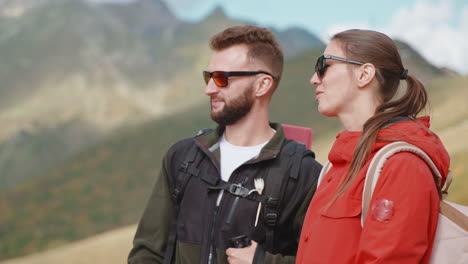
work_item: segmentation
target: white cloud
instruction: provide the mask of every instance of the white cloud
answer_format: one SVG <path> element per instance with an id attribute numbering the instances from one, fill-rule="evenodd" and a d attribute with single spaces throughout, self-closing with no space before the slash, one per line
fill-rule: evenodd
<path id="1" fill-rule="evenodd" d="M 167 4 L 171 6 L 175 9 L 182 9 L 189 8 L 193 8 L 195 5 L 200 4 L 206 1 L 202 0 L 162 0 Z"/>
<path id="2" fill-rule="evenodd" d="M 368 23 L 350 23 L 336 24 L 329 27 L 321 37 L 324 41 L 328 42 L 330 37 L 336 33 L 350 28 L 371 29 L 385 33 L 395 39 L 403 40 L 408 43 L 432 63 L 440 67 L 448 67 L 464 74 L 468 73 L 468 52 L 466 52 L 468 45 L 468 5 L 460 10 L 454 10 L 451 0 L 441 0 L 435 3 L 428 0 L 417 0 L 413 6 L 400 8 L 392 17 L 388 25 L 383 28 L 372 28 Z M 460 21 L 456 21 L 457 27 L 453 26 L 452 20 L 455 15 L 455 12 L 459 12 Z"/>
<path id="3" fill-rule="evenodd" d="M 97 3 L 113 3 L 124 4 L 136 1 L 134 0 L 87 0 L 88 2 Z"/>
<path id="4" fill-rule="evenodd" d="M 451 0 L 441 0 L 437 3 L 432 3 L 426 0 L 419 0 L 410 8 L 402 8 L 394 14 L 388 26 L 382 31 L 388 34 L 392 37 L 406 41 L 416 49 L 426 58 L 437 66 L 445 66 L 456 70 L 462 73 L 468 73 L 468 53 L 465 51 L 468 46 L 468 6 L 458 11 L 461 12 L 459 27 L 455 28 L 450 21 L 454 15 L 454 11 Z"/>

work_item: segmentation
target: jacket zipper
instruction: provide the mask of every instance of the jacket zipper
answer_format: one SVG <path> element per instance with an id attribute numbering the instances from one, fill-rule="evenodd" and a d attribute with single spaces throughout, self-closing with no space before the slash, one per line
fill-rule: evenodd
<path id="1" fill-rule="evenodd" d="M 214 211 L 212 224 L 210 232 L 210 239 L 209 243 L 210 243 L 209 247 L 208 264 L 210 264 L 217 263 L 213 260 L 217 258 L 215 251 L 214 244 L 214 230 L 216 226 L 218 218 L 218 214 L 221 206 L 223 195 L 224 197 L 224 190 L 221 190 L 216 201 L 215 211 Z M 233 175 L 234 176 L 233 180 L 234 179 L 236 175 L 235 173 L 239 168 L 243 166 L 243 164 L 237 168 L 232 172 L 230 179 Z M 247 182 L 248 178 L 246 176 L 241 184 L 245 184 Z M 236 208 L 231 208 L 231 212 L 228 214 L 231 215 L 232 211 Z M 229 217 L 228 215 L 228 221 L 230 221 Z"/>
<path id="2" fill-rule="evenodd" d="M 216 262 L 213 262 L 214 258 L 216 258 L 214 250 L 214 229 L 217 221 L 217 215 L 220 207 L 218 203 L 217 202 L 213 216 L 212 226 L 210 232 L 209 251 L 208 260 L 208 264 L 212 264 Z M 222 195 L 220 191 L 220 194 L 219 194 L 221 197 L 217 198 L 220 200 L 222 197 Z"/>

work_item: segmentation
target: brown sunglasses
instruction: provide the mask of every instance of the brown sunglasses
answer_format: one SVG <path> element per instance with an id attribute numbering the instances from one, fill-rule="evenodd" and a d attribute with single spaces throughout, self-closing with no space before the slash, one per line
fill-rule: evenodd
<path id="1" fill-rule="evenodd" d="M 208 84 L 210 79 L 212 78 L 217 87 L 226 87 L 228 84 L 228 77 L 235 76 L 250 76 L 260 74 L 266 74 L 270 76 L 274 79 L 276 78 L 271 74 L 267 72 L 263 71 L 215 71 L 211 72 L 207 71 L 203 71 L 203 76 L 206 84 Z"/>

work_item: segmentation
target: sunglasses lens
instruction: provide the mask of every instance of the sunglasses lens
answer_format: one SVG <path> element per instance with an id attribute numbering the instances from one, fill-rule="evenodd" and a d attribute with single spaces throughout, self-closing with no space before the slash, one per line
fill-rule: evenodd
<path id="1" fill-rule="evenodd" d="M 317 59 L 317 61 L 315 67 L 315 71 L 320 79 L 321 78 L 324 76 L 327 66 L 325 63 L 325 59 L 323 55 Z"/>
<path id="2" fill-rule="evenodd" d="M 211 77 L 211 73 L 206 71 L 203 71 L 203 76 L 206 84 L 208 84 Z"/>
<path id="3" fill-rule="evenodd" d="M 320 63 L 320 58 L 318 58 L 315 65 L 315 71 L 320 79 L 321 76 L 320 69 L 319 65 Z"/>
<path id="4" fill-rule="evenodd" d="M 223 72 L 213 72 L 212 76 L 215 83 L 218 87 L 226 87 L 228 84 L 228 79 L 225 73 Z"/>

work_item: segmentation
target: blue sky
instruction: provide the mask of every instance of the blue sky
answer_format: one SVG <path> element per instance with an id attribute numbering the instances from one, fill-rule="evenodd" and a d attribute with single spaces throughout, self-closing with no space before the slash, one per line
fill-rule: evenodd
<path id="1" fill-rule="evenodd" d="M 468 0 L 390 0 L 386 1 L 372 0 L 214 0 L 161 0 L 167 3 L 171 10 L 181 19 L 188 21 L 197 21 L 203 18 L 217 6 L 221 6 L 230 17 L 251 21 L 263 26 L 274 27 L 278 29 L 284 29 L 291 26 L 300 26 L 317 35 L 325 41 L 336 32 L 351 28 L 361 28 L 377 30 L 385 33 L 394 38 L 406 41 L 437 66 L 446 66 L 466 74 L 468 73 L 468 52 L 464 51 L 468 48 Z M 134 0 L 93 0 L 97 1 L 126 2 Z"/>
<path id="2" fill-rule="evenodd" d="M 193 21 L 200 20 L 216 6 L 222 6 L 225 11 L 230 15 L 234 17 L 248 19 L 264 25 L 271 25 L 280 28 L 297 25 L 302 26 L 317 34 L 321 33 L 326 25 L 331 25 L 338 22 L 359 23 L 365 23 L 379 27 L 387 25 L 394 14 L 403 7 L 410 8 L 417 2 L 426 2 L 430 4 L 436 5 L 441 2 L 451 2 L 455 10 L 460 10 L 463 6 L 468 7 L 468 1 L 464 0 L 454 0 L 450 1 L 430 0 L 423 1 L 409 0 L 393 0 L 389 1 L 367 0 L 343 0 L 339 1 L 333 0 L 270 0 L 268 1 L 250 0 L 164 0 L 179 17 Z M 460 12 L 454 12 L 454 16 L 450 18 L 450 23 L 454 26 L 459 26 L 459 20 Z"/>

